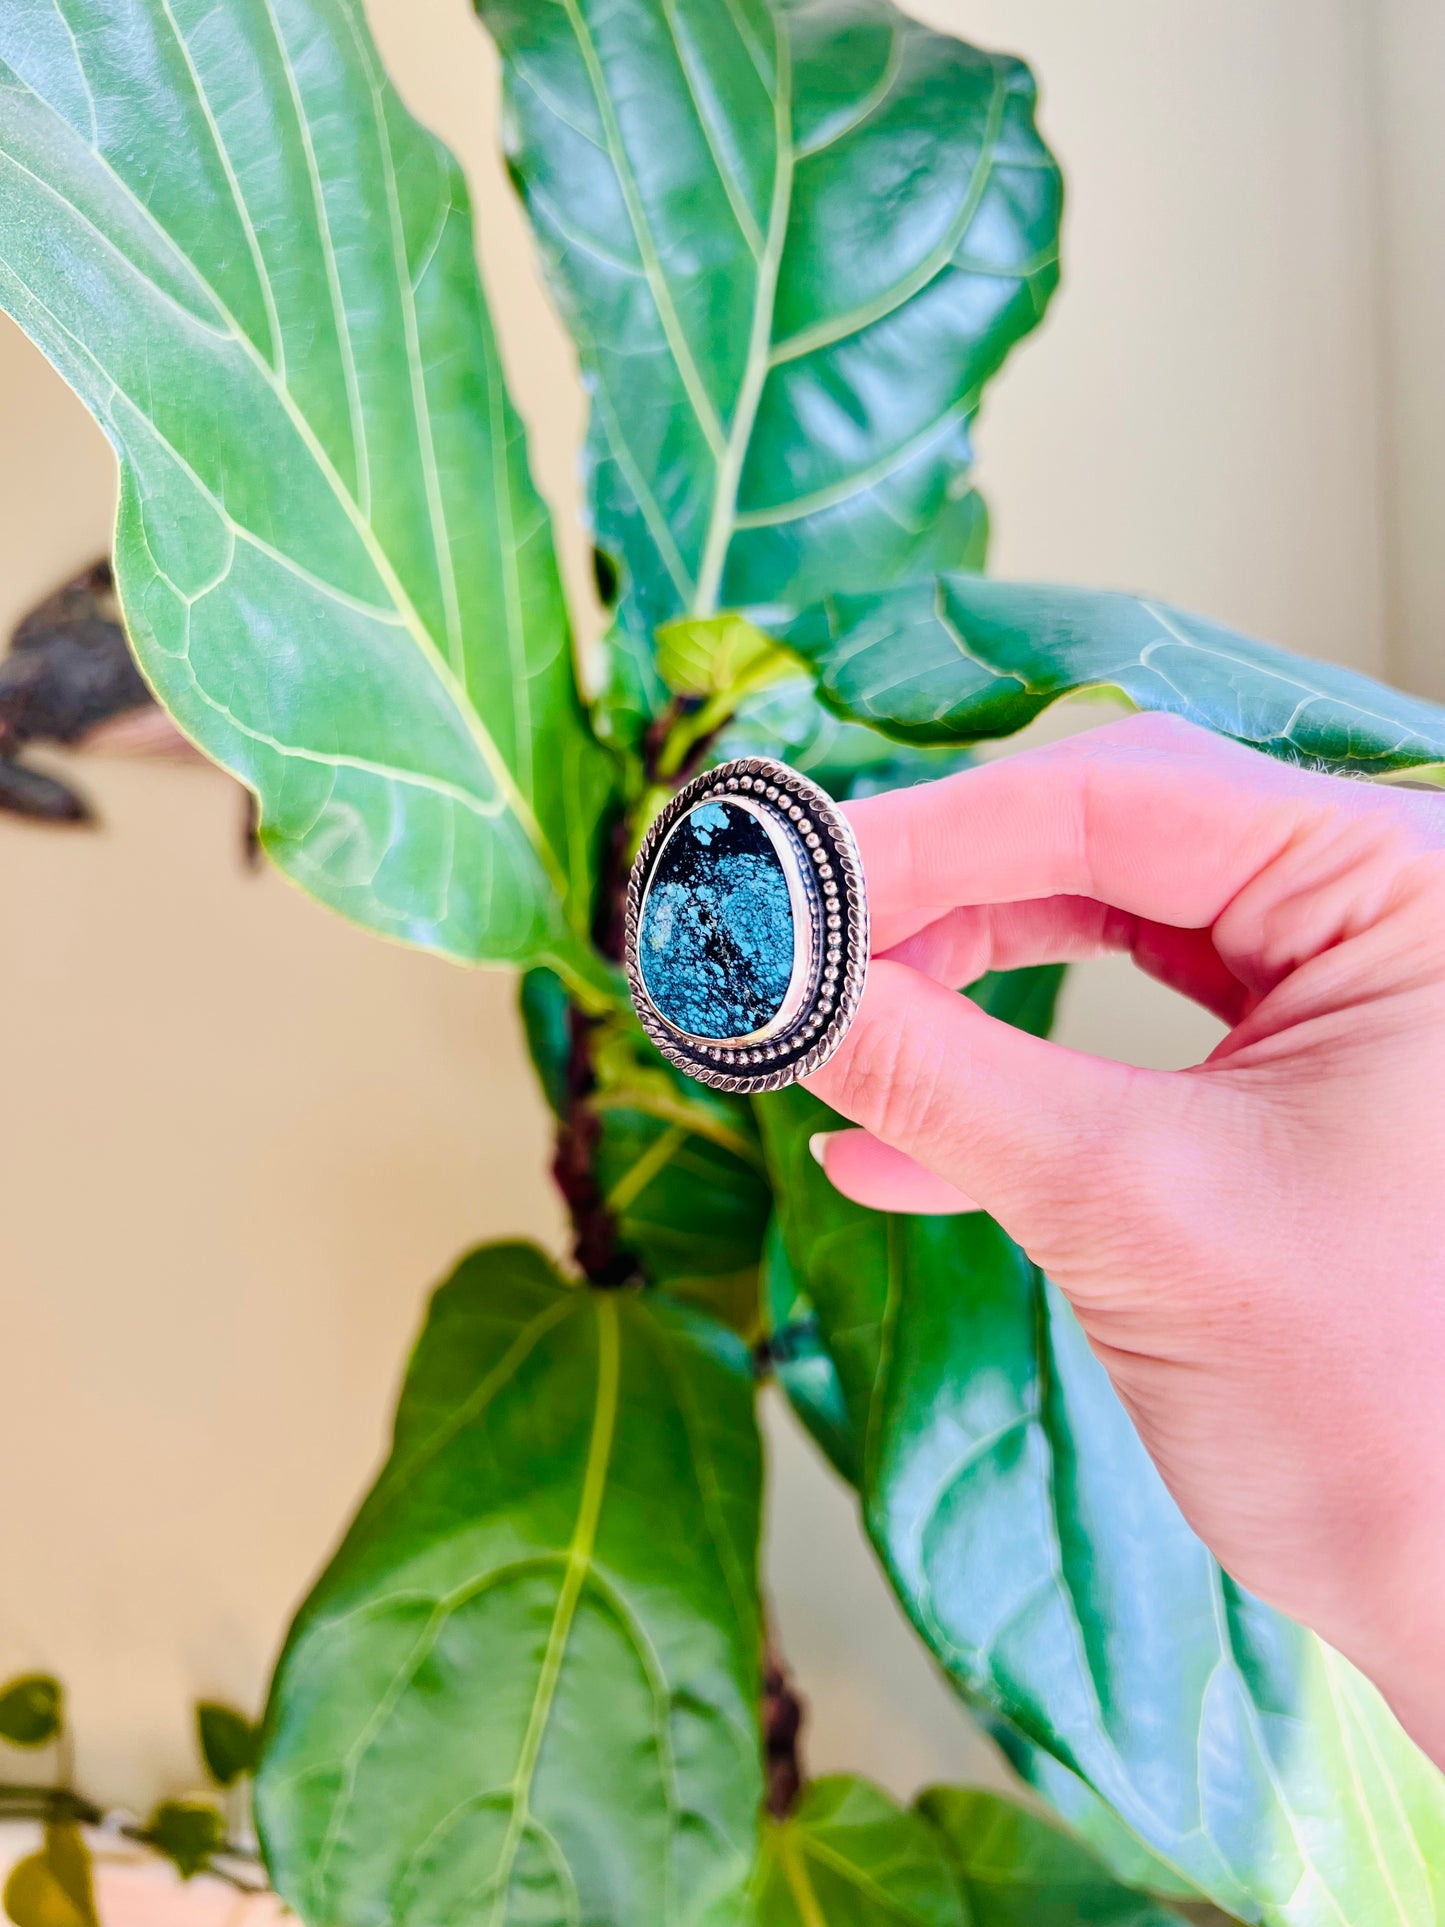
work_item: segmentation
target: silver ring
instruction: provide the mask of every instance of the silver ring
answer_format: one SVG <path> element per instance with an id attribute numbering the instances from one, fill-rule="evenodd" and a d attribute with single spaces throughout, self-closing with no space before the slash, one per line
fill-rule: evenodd
<path id="1" fill-rule="evenodd" d="M 632 868 L 626 902 L 626 966 L 632 1001 L 645 1031 L 670 1064 L 716 1088 L 741 1093 L 775 1090 L 817 1070 L 838 1049 L 856 1014 L 866 978 L 869 936 L 865 879 L 850 826 L 829 797 L 812 781 L 777 761 L 751 756 L 724 764 L 693 780 L 674 796 L 649 828 Z"/>

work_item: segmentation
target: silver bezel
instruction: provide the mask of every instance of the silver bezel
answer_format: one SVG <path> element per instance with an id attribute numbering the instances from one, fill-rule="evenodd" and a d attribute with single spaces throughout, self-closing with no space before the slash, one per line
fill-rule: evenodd
<path id="1" fill-rule="evenodd" d="M 626 902 L 626 967 L 632 999 L 646 1033 L 671 1064 L 715 1088 L 744 1094 L 777 1089 L 817 1070 L 838 1048 L 855 1016 L 865 983 L 868 952 L 868 915 L 862 867 L 849 824 L 824 791 L 807 778 L 771 758 L 749 757 L 725 764 L 691 781 L 670 800 L 646 833 L 631 872 Z M 762 823 L 782 860 L 794 915 L 795 954 L 788 995 L 777 1016 L 754 1037 L 718 1040 L 695 1037 L 673 1025 L 653 1004 L 639 966 L 638 936 L 643 898 L 663 848 L 684 817 L 700 803 L 716 798 L 743 807 Z"/>

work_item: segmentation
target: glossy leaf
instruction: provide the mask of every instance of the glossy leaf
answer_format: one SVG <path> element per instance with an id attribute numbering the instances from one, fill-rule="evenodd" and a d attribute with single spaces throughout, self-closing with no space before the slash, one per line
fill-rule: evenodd
<path id="1" fill-rule="evenodd" d="M 6 1881 L 3 1894 L 4 1910 L 15 1927 L 100 1927 L 94 1897 L 90 1855 L 78 1826 L 52 1825 L 46 1828 L 42 1850 L 15 1863 Z"/>
<path id="2" fill-rule="evenodd" d="M 770 755 L 809 775 L 838 801 L 944 777 L 971 761 L 968 752 L 951 746 L 940 748 L 902 745 L 870 727 L 842 721 L 822 706 L 810 677 L 797 675 L 786 682 L 746 697 L 713 746 L 713 759 L 718 762 L 745 755 Z"/>
<path id="3" fill-rule="evenodd" d="M 531 482 L 476 271 L 466 190 L 450 155 L 406 114 L 384 76 L 356 0 L 16 0 L 0 9 L 0 299 L 92 409 L 121 460 L 116 575 L 130 633 L 145 674 L 184 730 L 258 793 L 265 847 L 309 891 L 365 925 L 467 960 L 558 958 L 585 975 L 592 833 L 606 785 L 606 765 L 583 725 L 547 517 Z"/>
<path id="4" fill-rule="evenodd" d="M 967 988 L 966 995 L 989 1015 L 1037 1037 L 1047 1037 L 1051 1031 L 1066 972 L 1064 965 L 1039 965 L 1001 972 L 990 972 Z"/>
<path id="5" fill-rule="evenodd" d="M 772 1372 L 786 1393 L 789 1404 L 839 1474 L 851 1484 L 859 1484 L 861 1465 L 837 1368 L 822 1340 L 816 1310 L 801 1286 L 788 1255 L 781 1228 L 775 1217 L 769 1228 L 763 1254 L 763 1294 L 768 1326 L 768 1357 Z"/>
<path id="6" fill-rule="evenodd" d="M 964 743 L 1012 734 L 1061 697 L 1092 692 L 1116 693 L 1138 709 L 1168 712 L 1284 759 L 1344 772 L 1378 774 L 1408 771 L 1445 779 L 1445 709 L 1395 691 L 1353 671 L 1309 660 L 1157 602 L 1099 591 L 996 582 L 973 574 L 951 574 L 889 592 L 831 597 L 786 629 L 786 641 L 815 667 L 824 699 L 839 715 L 866 722 L 904 740 L 927 744 Z"/>
<path id="7" fill-rule="evenodd" d="M 587 1920 L 597 1927 L 720 1927 L 737 1920 L 754 1852 L 762 1787 L 758 1722 L 760 1635 L 755 1579 L 760 1470 L 748 1352 L 729 1332 L 665 1301 L 567 1284 L 531 1247 L 499 1245 L 474 1252 L 436 1296 L 403 1389 L 391 1459 L 294 1627 L 273 1686 L 256 1808 L 270 1869 L 283 1895 L 307 1921 L 422 1927 Z"/>
<path id="8" fill-rule="evenodd" d="M 729 1129 L 724 1136 L 706 1136 L 683 1121 L 668 1121 L 648 1111 L 630 1108 L 624 1100 L 602 1109 L 595 1169 L 623 1247 L 636 1254 L 649 1281 L 684 1301 L 701 1305 L 750 1338 L 757 1330 L 757 1273 L 772 1199 L 756 1142 Z"/>
<path id="9" fill-rule="evenodd" d="M 220 1787 L 229 1788 L 243 1777 L 254 1772 L 259 1748 L 259 1729 L 235 1708 L 215 1702 L 200 1702 L 196 1707 L 197 1730 L 202 1757 L 211 1779 Z"/>
<path id="10" fill-rule="evenodd" d="M 1034 85 L 1025 67 L 930 31 L 881 0 L 563 0 L 476 0 L 504 55 L 509 153 L 594 401 L 587 453 L 596 536 L 622 574 L 621 635 L 644 653 L 652 628 L 674 615 L 782 602 L 797 608 L 835 590 L 866 588 L 982 559 L 985 513 L 970 485 L 970 427 L 981 389 L 1016 340 L 1037 323 L 1057 278 L 1060 176 L 1033 127 Z"/>
<path id="11" fill-rule="evenodd" d="M 746 1274 L 749 1333 L 756 1322 L 756 1272 L 771 1201 L 756 1124 L 747 1101 L 708 1088 L 669 1066 L 629 1018 L 593 1022 L 588 1037 L 593 1087 L 586 1103 L 598 1127 L 594 1169 L 624 1244 L 639 1256 L 646 1279 L 681 1297 L 707 1296 L 707 1282 Z"/>
<path id="12" fill-rule="evenodd" d="M 149 1843 L 176 1867 L 183 1880 L 189 1880 L 206 1869 L 212 1857 L 226 1841 L 225 1817 L 206 1801 L 163 1801 L 152 1814 L 146 1828 Z"/>
<path id="13" fill-rule="evenodd" d="M 933 1788 L 920 1797 L 916 1808 L 941 1834 L 975 1927 L 1142 1927 L 1183 1927 L 1184 1917 L 1158 1901 L 1119 1884 L 1087 1849 L 1051 1823 L 1013 1801 L 979 1789 Z"/>
<path id="14" fill-rule="evenodd" d="M 839 1776 L 816 1780 L 806 1788 L 795 1814 L 767 1829 L 760 1872 L 754 1927 L 970 1927 L 970 1918 L 941 1838 L 929 1823 L 862 1779 Z"/>
<path id="15" fill-rule="evenodd" d="M 15 1746 L 30 1748 L 47 1745 L 61 1733 L 64 1714 L 64 1697 L 60 1683 L 51 1676 L 37 1674 L 19 1677 L 0 1688 L 0 1740 Z"/>
<path id="16" fill-rule="evenodd" d="M 789 1259 L 779 1217 L 775 1213 L 764 1251 L 764 1300 L 768 1311 L 770 1362 L 795 1414 L 841 1476 L 856 1487 L 860 1482 L 859 1442 L 852 1431 L 838 1370 L 822 1338 L 817 1313 Z M 1078 1776 L 1006 1725 L 996 1724 L 988 1707 L 978 1709 L 1018 1770 L 1081 1835 L 1096 1842 L 1104 1859 L 1128 1886 L 1189 1899 L 1198 1890 L 1162 1864 Z M 968 988 L 969 997 L 992 1015 L 1040 1037 L 1050 1033 L 1066 967 L 1038 966 L 987 975 Z"/>
<path id="17" fill-rule="evenodd" d="M 1241 1918 L 1290 1927 L 1370 1920 L 1431 1920 L 1445 1904 L 1445 1779 L 1405 1738 L 1369 1685 L 1316 1639 L 1240 1591 L 1186 1527 L 1063 1299 L 982 1213 L 936 1219 L 890 1217 L 853 1207 L 833 1192 L 807 1152 L 807 1138 L 829 1115 L 796 1089 L 758 1103 L 788 1249 L 836 1366 L 860 1456 L 867 1527 L 909 1615 L 962 1693 L 1022 1738 L 1017 1764 L 1052 1757 L 1093 1788 L 1174 1877 Z"/>
<path id="18" fill-rule="evenodd" d="M 1158 1858 L 1103 1799 L 1082 1779 L 1043 1747 L 1032 1744 L 988 1707 L 976 1704 L 975 1711 L 1023 1781 L 1027 1782 L 1080 1840 L 1086 1841 L 1098 1858 L 1127 1889 L 1140 1890 L 1174 1901 L 1198 1903 L 1198 1886 Z"/>
<path id="19" fill-rule="evenodd" d="M 572 1007 L 565 984 L 556 973 L 542 966 L 526 972 L 520 983 L 519 1008 L 529 1054 L 550 1109 L 560 1119 L 566 1115 L 570 1098 L 568 1065 L 572 1047 Z"/>

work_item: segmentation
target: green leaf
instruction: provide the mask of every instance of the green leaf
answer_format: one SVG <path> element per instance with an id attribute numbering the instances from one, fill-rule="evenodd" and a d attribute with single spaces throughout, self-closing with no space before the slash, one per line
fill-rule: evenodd
<path id="1" fill-rule="evenodd" d="M 982 1721 L 1017 1772 L 1081 1840 L 1087 1841 L 1092 1851 L 1124 1886 L 1177 1901 L 1198 1903 L 1198 1887 L 1158 1858 L 1086 1782 L 1041 1747 L 1032 1745 L 1012 1726 L 992 1715 L 987 1707 L 976 1707 Z"/>
<path id="2" fill-rule="evenodd" d="M 822 706 L 810 675 L 797 675 L 785 682 L 747 696 L 714 743 L 716 761 L 759 754 L 772 756 L 811 776 L 833 797 L 840 800 L 939 779 L 970 763 L 970 754 L 955 747 L 925 748 L 898 744 L 871 727 L 841 721 Z"/>
<path id="3" fill-rule="evenodd" d="M 1094 1927 L 1183 1927 L 1183 1917 L 1154 1899 L 1118 1884 L 1088 1850 L 1054 1825 L 1008 1799 L 977 1789 L 933 1788 L 920 1797 L 916 1808 L 941 1834 L 976 1927 L 1075 1927 L 1083 1921 Z"/>
<path id="4" fill-rule="evenodd" d="M 1052 1029 L 1058 1000 L 1066 972 L 1065 965 L 1039 965 L 1002 972 L 990 972 L 967 988 L 966 995 L 989 1015 L 1038 1037 L 1047 1037 Z"/>
<path id="5" fill-rule="evenodd" d="M 560 1119 L 566 1115 L 570 1099 L 568 1068 L 572 1045 L 572 1007 L 565 984 L 557 974 L 544 966 L 525 972 L 520 983 L 519 1004 L 529 1054 L 551 1111 Z"/>
<path id="6" fill-rule="evenodd" d="M 932 32 L 880 0 L 619 0 L 476 0 L 504 55 L 509 153 L 594 401 L 587 453 L 597 540 L 622 566 L 622 631 L 642 654 L 656 625 L 676 615 L 813 599 L 979 561 L 986 516 L 970 485 L 970 426 L 981 390 L 1015 341 L 1038 322 L 1057 277 L 1060 176 L 1033 126 L 1034 83 L 1023 65 Z"/>
<path id="7" fill-rule="evenodd" d="M 1062 1297 L 982 1213 L 927 1220 L 870 1213 L 838 1197 L 807 1153 L 807 1138 L 832 1116 L 797 1089 L 757 1102 L 784 1236 L 838 1375 L 860 1457 L 865 1522 L 903 1604 L 959 1691 L 1023 1739 L 1016 1763 L 1053 1758 L 1089 1785 L 1179 1881 L 1243 1919 L 1284 1927 L 1339 1927 L 1340 1920 L 1431 1920 L 1445 1905 L 1445 1779 L 1404 1736 L 1372 1689 L 1326 1646 L 1239 1589 L 1187 1528 Z"/>
<path id="8" fill-rule="evenodd" d="M 621 1108 L 605 1112 L 596 1166 L 608 1206 L 617 1219 L 625 1245 L 639 1254 L 651 1283 L 666 1284 L 685 1276 L 712 1277 L 757 1267 L 770 1198 L 760 1165 L 692 1132 L 683 1124 L 667 1124 L 644 1112 Z"/>
<path id="9" fill-rule="evenodd" d="M 759 1330 L 757 1271 L 772 1200 L 752 1112 L 746 1101 L 708 1089 L 671 1068 L 631 1021 L 594 1022 L 588 1037 L 595 1085 L 587 1103 L 598 1127 L 593 1166 L 606 1206 L 616 1222 L 620 1246 L 634 1254 L 647 1281 L 721 1319 L 751 1341 Z"/>
<path id="10" fill-rule="evenodd" d="M 16 1863 L 4 1886 L 3 1906 L 14 1927 L 100 1927 L 94 1896 L 90 1854 L 78 1826 L 54 1825 L 46 1826 L 43 1850 Z"/>
<path id="11" fill-rule="evenodd" d="M 258 794 L 266 849 L 306 889 L 362 924 L 468 961 L 558 959 L 585 976 L 593 833 L 609 774 L 582 718 L 547 515 L 532 485 L 475 267 L 467 193 L 451 156 L 405 112 L 382 72 L 358 0 L 19 0 L 0 9 L 0 300 L 83 398 L 114 445 L 122 467 L 116 569 L 128 627 L 145 674 L 184 730 Z"/>
<path id="12" fill-rule="evenodd" d="M 212 1857 L 226 1841 L 225 1817 L 213 1806 L 201 1801 L 165 1801 L 157 1806 L 147 1824 L 146 1832 L 150 1844 L 177 1868 L 182 1878 L 188 1880 L 206 1869 Z"/>
<path id="13" fill-rule="evenodd" d="M 741 616 L 731 614 L 681 619 L 664 625 L 657 633 L 657 665 L 659 674 L 675 694 L 697 697 L 741 696 L 744 691 L 796 674 L 797 662 L 770 637 Z"/>
<path id="14" fill-rule="evenodd" d="M 768 1829 L 760 1867 L 755 1927 L 970 1927 L 970 1919 L 945 1850 L 934 1828 L 918 1814 L 903 1808 L 865 1780 L 837 1775 L 812 1782 L 805 1790 L 795 1814 Z"/>
<path id="15" fill-rule="evenodd" d="M 833 597 L 785 628 L 785 642 L 814 665 L 823 699 L 839 713 L 919 744 L 959 743 L 1012 734 L 1061 697 L 1102 691 L 1118 694 L 1138 709 L 1168 712 L 1287 760 L 1344 772 L 1375 774 L 1405 771 L 1445 778 L 1445 711 L 1338 666 L 1316 663 L 1159 603 L 1117 594 L 996 582 L 971 574 L 950 574 L 889 592 Z"/>
<path id="16" fill-rule="evenodd" d="M 685 618 L 666 624 L 656 633 L 658 674 L 675 696 L 694 699 L 672 723 L 656 773 L 671 778 L 686 766 L 696 744 L 714 735 L 751 693 L 782 681 L 796 680 L 797 660 L 744 617 L 729 615 Z"/>
<path id="17" fill-rule="evenodd" d="M 802 1288 L 789 1258 L 780 1226 L 775 1217 L 768 1232 L 763 1259 L 763 1295 L 768 1321 L 768 1354 L 773 1373 L 785 1391 L 790 1406 L 840 1475 L 856 1486 L 862 1470 L 838 1371 L 821 1338 L 816 1310 Z"/>
<path id="18" fill-rule="evenodd" d="M 259 1729 L 239 1711 L 220 1703 L 200 1701 L 196 1708 L 198 1739 L 203 1760 L 210 1776 L 220 1787 L 229 1788 L 244 1776 L 254 1773 L 259 1749 Z"/>
<path id="19" fill-rule="evenodd" d="M 64 1712 L 63 1691 L 58 1681 L 51 1676 L 38 1674 L 17 1678 L 0 1689 L 0 1739 L 12 1745 L 28 1748 L 44 1746 L 54 1740 L 62 1731 Z"/>
<path id="20" fill-rule="evenodd" d="M 728 1331 L 664 1300 L 569 1285 L 532 1248 L 504 1244 L 473 1252 L 437 1294 L 405 1380 L 390 1461 L 294 1626 L 273 1686 L 255 1805 L 270 1869 L 283 1896 L 306 1920 L 425 1927 L 584 1920 L 598 1927 L 721 1927 L 736 1920 L 754 1856 L 762 1788 L 759 1727 L 760 1629 L 755 1577 L 760 1471 L 748 1350 Z"/>
<path id="21" fill-rule="evenodd" d="M 758 1329 L 757 1273 L 771 1206 L 771 1195 L 756 1140 L 730 1129 L 723 1140 L 626 1104 L 625 1100 L 601 1110 L 595 1169 L 623 1247 L 637 1255 L 647 1279 L 681 1300 L 702 1306 L 751 1339 Z"/>

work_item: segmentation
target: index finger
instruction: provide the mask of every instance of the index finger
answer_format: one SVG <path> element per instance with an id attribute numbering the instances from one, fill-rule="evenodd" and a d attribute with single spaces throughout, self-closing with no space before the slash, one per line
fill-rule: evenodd
<path id="1" fill-rule="evenodd" d="M 1002 904 L 1055 896 L 1082 896 L 1175 928 L 1208 928 L 1238 892 L 1325 811 L 1388 803 L 1388 793 L 1289 767 L 1171 717 L 1137 716 L 931 783 L 862 800 L 848 806 L 867 877 L 874 950 L 886 951 L 949 910 L 965 905 Z"/>

